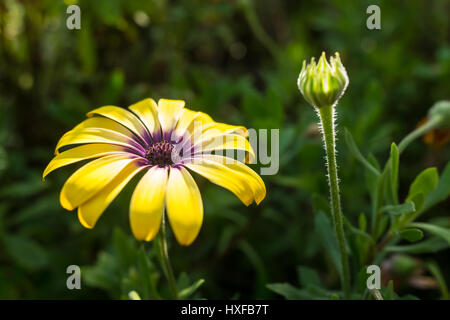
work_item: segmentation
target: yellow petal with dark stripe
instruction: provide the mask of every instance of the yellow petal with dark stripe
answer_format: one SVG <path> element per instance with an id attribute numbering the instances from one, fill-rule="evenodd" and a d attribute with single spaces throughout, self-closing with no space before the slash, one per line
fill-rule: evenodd
<path id="1" fill-rule="evenodd" d="M 135 160 L 129 155 L 110 155 L 92 161 L 82 167 L 73 173 L 66 182 L 63 187 L 60 194 L 60 200 L 62 207 L 68 210 L 72 210 L 85 202 L 97 194 L 102 189 L 128 164 Z"/>
<path id="2" fill-rule="evenodd" d="M 163 132 L 168 133 L 172 131 L 175 127 L 181 115 L 181 112 L 185 104 L 185 102 L 181 100 L 176 100 L 160 99 L 158 102 L 158 115 L 159 119 Z"/>
<path id="3" fill-rule="evenodd" d="M 213 152 L 214 151 L 224 151 L 228 152 L 234 150 L 239 150 L 244 152 L 244 157 L 238 157 L 244 159 L 247 152 L 248 154 L 248 162 L 254 162 L 255 156 L 254 151 L 248 140 L 244 137 L 240 135 L 234 134 L 223 134 L 214 137 L 208 140 L 204 140 L 195 147 L 195 154 L 204 153 L 204 154 Z M 234 158 L 234 152 L 231 152 L 232 158 Z"/>
<path id="4" fill-rule="evenodd" d="M 184 108 L 176 126 L 175 132 L 177 136 L 184 136 L 188 131 L 192 133 L 194 129 L 196 124 L 204 125 L 204 124 L 213 122 L 213 119 L 208 115 L 206 113 L 193 111 L 187 108 Z"/>
<path id="5" fill-rule="evenodd" d="M 190 163 L 185 163 L 184 165 L 195 172 L 203 176 L 212 182 L 229 190 L 235 194 L 244 204 L 248 206 L 254 201 L 259 204 L 265 196 L 266 190 L 264 183 L 257 173 L 244 164 L 231 158 L 215 155 L 204 155 L 193 158 Z"/>
<path id="6" fill-rule="evenodd" d="M 90 117 L 96 114 L 100 115 L 118 122 L 130 130 L 134 133 L 144 141 L 146 141 L 147 136 L 146 132 L 146 128 L 144 126 L 140 121 L 134 114 L 127 110 L 119 107 L 113 106 L 104 106 L 91 111 L 86 115 Z"/>
<path id="7" fill-rule="evenodd" d="M 98 128 L 111 130 L 122 134 L 129 137 L 133 138 L 134 136 L 132 132 L 121 124 L 113 120 L 107 118 L 96 116 L 97 117 L 92 117 L 85 120 L 75 127 L 71 132 L 80 131 L 84 129 L 91 128 Z"/>
<path id="8" fill-rule="evenodd" d="M 117 196 L 131 179 L 140 171 L 146 167 L 139 165 L 140 158 L 135 160 L 127 164 L 120 173 L 92 198 L 78 207 L 78 217 L 82 225 L 88 228 L 93 228 L 100 217 L 109 205 Z"/>
<path id="9" fill-rule="evenodd" d="M 70 149 L 59 154 L 52 159 L 44 171 L 43 176 L 43 180 L 51 172 L 57 169 L 80 161 L 99 157 L 114 154 L 123 153 L 128 149 L 122 146 L 107 144 L 87 144 Z"/>
<path id="10" fill-rule="evenodd" d="M 137 116 L 142 122 L 146 127 L 149 133 L 153 134 L 159 130 L 160 130 L 160 126 L 158 118 L 158 107 L 156 103 L 153 99 L 148 98 L 141 101 L 130 106 L 129 105 L 129 109 L 137 115 Z"/>
<path id="11" fill-rule="evenodd" d="M 59 149 L 65 146 L 72 145 L 90 143 L 104 143 L 118 145 L 126 147 L 133 149 L 137 151 L 144 152 L 142 147 L 136 142 L 133 139 L 122 134 L 111 130 L 99 128 L 87 128 L 74 131 L 70 131 L 65 134 L 59 141 L 55 149 L 55 154 L 59 154 Z"/>
<path id="12" fill-rule="evenodd" d="M 143 176 L 134 190 L 130 205 L 130 223 L 132 231 L 136 239 L 148 241 L 152 240 L 158 232 L 161 224 L 161 220 L 164 212 L 164 202 L 168 172 L 168 168 L 161 168 L 157 166 L 154 166 Z"/>
<path id="13" fill-rule="evenodd" d="M 190 245 L 196 238 L 200 230 L 203 219 L 203 206 L 200 192 L 197 185 L 191 175 L 185 168 L 181 167 L 180 169 L 175 168 L 171 168 L 167 185 L 166 200 L 167 213 L 171 227 L 178 242 L 182 245 Z"/>

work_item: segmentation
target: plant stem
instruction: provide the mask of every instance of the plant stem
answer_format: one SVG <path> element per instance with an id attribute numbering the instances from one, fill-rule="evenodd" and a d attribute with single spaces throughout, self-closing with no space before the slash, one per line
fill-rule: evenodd
<path id="1" fill-rule="evenodd" d="M 277 51 L 278 51 L 276 43 L 272 39 L 266 32 L 262 26 L 255 11 L 254 5 L 252 0 L 241 0 L 241 6 L 243 10 L 244 14 L 251 29 L 255 36 L 260 42 L 272 55 L 275 59 L 277 56 Z"/>
<path id="2" fill-rule="evenodd" d="M 422 126 L 417 128 L 402 139 L 398 146 L 399 152 L 400 153 L 413 141 L 417 138 L 421 136 L 431 130 L 435 128 L 437 124 L 439 124 L 441 120 L 439 117 L 436 117 L 432 118 L 428 121 Z"/>
<path id="3" fill-rule="evenodd" d="M 346 249 L 346 245 L 343 224 L 343 215 L 341 209 L 338 179 L 336 160 L 335 147 L 334 110 L 334 106 L 329 106 L 318 108 L 321 121 L 324 139 L 327 161 L 328 175 L 331 198 L 332 213 L 336 232 L 339 246 L 342 268 L 342 285 L 344 293 L 344 296 L 347 300 L 350 296 L 350 278 L 348 257 Z"/>
<path id="4" fill-rule="evenodd" d="M 178 300 L 179 298 L 177 289 L 175 279 L 170 261 L 169 259 L 167 243 L 167 234 L 166 229 L 165 214 L 163 214 L 161 225 L 161 229 L 158 237 L 160 254 L 162 260 L 161 264 L 169 284 L 170 289 L 175 300 Z"/>
<path id="5" fill-rule="evenodd" d="M 411 142 L 435 128 L 441 123 L 442 119 L 441 117 L 433 117 L 422 126 L 417 128 L 404 137 L 401 141 L 398 146 L 399 154 L 401 154 Z M 383 251 L 385 247 L 389 245 L 394 238 L 393 234 L 391 232 L 386 235 L 378 246 L 374 246 L 374 257 Z M 376 240 L 376 233 L 377 233 L 381 218 L 381 213 L 380 209 L 382 205 L 383 201 L 382 198 L 377 204 L 375 210 L 375 220 L 373 224 L 373 231 L 372 235 Z M 382 173 L 380 177 L 384 179 L 387 174 L 390 168 L 391 158 L 390 156 L 385 165 Z M 382 193 L 382 185 L 379 185 L 379 192 Z M 406 221 L 409 222 L 410 220 Z"/>

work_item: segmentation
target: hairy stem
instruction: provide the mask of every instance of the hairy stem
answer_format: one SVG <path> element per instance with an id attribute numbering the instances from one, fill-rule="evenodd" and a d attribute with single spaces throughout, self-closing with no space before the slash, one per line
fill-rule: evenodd
<path id="1" fill-rule="evenodd" d="M 348 257 L 346 249 L 346 245 L 343 224 L 343 215 L 341 209 L 336 160 L 335 147 L 335 139 L 334 116 L 333 114 L 334 110 L 334 106 L 331 106 L 318 108 L 321 121 L 324 139 L 327 160 L 328 176 L 331 197 L 332 213 L 339 246 L 342 268 L 342 278 L 341 280 L 345 298 L 350 298 L 350 278 Z"/>
<path id="2" fill-rule="evenodd" d="M 162 260 L 161 263 L 163 269 L 166 277 L 169 283 L 169 286 L 172 293 L 174 299 L 177 300 L 179 299 L 178 292 L 176 285 L 175 277 L 174 276 L 172 267 L 169 259 L 167 241 L 167 233 L 166 229 L 165 214 L 163 217 L 161 224 L 161 229 L 158 237 L 160 254 Z"/>

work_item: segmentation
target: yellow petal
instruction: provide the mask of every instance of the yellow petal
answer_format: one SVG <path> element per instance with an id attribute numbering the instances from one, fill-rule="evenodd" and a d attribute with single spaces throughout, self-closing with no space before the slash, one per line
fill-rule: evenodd
<path id="1" fill-rule="evenodd" d="M 78 217 L 82 225 L 88 228 L 93 228 L 100 217 L 109 205 L 117 196 L 132 178 L 140 171 L 146 167 L 139 165 L 140 158 L 135 160 L 127 164 L 114 179 L 109 182 L 105 187 L 89 200 L 85 202 L 78 207 Z"/>
<path id="2" fill-rule="evenodd" d="M 52 159 L 44 171 L 43 176 L 43 180 L 51 172 L 57 169 L 70 164 L 80 161 L 94 158 L 112 154 L 116 154 L 125 152 L 128 149 L 122 146 L 107 144 L 87 144 L 70 149 L 59 154 Z"/>
<path id="3" fill-rule="evenodd" d="M 78 144 L 93 143 L 104 143 L 118 145 L 130 148 L 143 155 L 145 153 L 145 149 L 133 139 L 122 134 L 117 132 L 106 129 L 98 128 L 87 128 L 74 131 L 70 131 L 63 135 L 63 137 L 59 140 L 57 145 L 55 149 L 55 154 L 59 154 L 59 149 L 65 146 Z"/>
<path id="4" fill-rule="evenodd" d="M 153 99 L 148 98 L 129 106 L 129 109 L 135 113 L 138 117 L 144 124 L 149 132 L 153 135 L 160 130 L 160 126 L 158 118 L 158 107 L 156 103 Z"/>
<path id="5" fill-rule="evenodd" d="M 68 210 L 72 210 L 85 202 L 97 194 L 102 189 L 129 163 L 136 159 L 129 156 L 131 155 L 120 155 L 112 155 L 103 157 L 92 161 L 82 167 L 73 173 L 66 182 L 63 187 L 60 194 L 60 201 L 62 206 Z"/>
<path id="6" fill-rule="evenodd" d="M 113 120 L 107 118 L 101 117 L 93 117 L 85 120 L 76 126 L 71 132 L 78 131 L 89 128 L 98 128 L 111 130 L 122 134 L 129 137 L 134 137 L 133 133 L 128 129 L 119 123 Z"/>
<path id="7" fill-rule="evenodd" d="M 223 133 L 233 133 L 241 135 L 245 137 L 248 137 L 248 130 L 243 126 L 236 126 L 223 123 L 215 122 L 206 125 L 203 134 L 207 135 L 211 135 L 218 131 L 218 132 Z"/>
<path id="8" fill-rule="evenodd" d="M 186 134 L 186 131 L 192 131 L 194 127 L 194 123 L 198 121 L 201 125 L 208 123 L 213 122 L 213 119 L 208 115 L 206 113 L 193 111 L 187 108 L 184 108 L 176 126 L 175 132 L 177 136 L 182 136 Z"/>
<path id="9" fill-rule="evenodd" d="M 130 204 L 130 223 L 133 234 L 139 240 L 151 241 L 155 237 L 159 230 L 161 224 L 161 220 L 164 212 L 164 202 L 168 173 L 168 167 L 162 168 L 154 166 L 142 177 L 135 189 Z"/>
<path id="10" fill-rule="evenodd" d="M 90 117 L 96 114 L 100 115 L 118 122 L 130 130 L 143 140 L 144 142 L 148 142 L 149 134 L 145 127 L 139 119 L 131 112 L 125 109 L 119 107 L 113 106 L 104 106 L 91 111 L 86 115 Z"/>
<path id="11" fill-rule="evenodd" d="M 248 131 L 245 127 L 239 126 L 234 126 L 221 123 L 213 122 L 202 122 L 192 121 L 191 124 L 193 124 L 188 129 L 182 140 L 177 144 L 176 148 L 180 150 L 188 150 L 191 146 L 200 144 L 211 140 L 217 137 L 222 136 L 226 134 L 232 134 L 239 135 L 244 137 L 248 137 Z"/>
<path id="12" fill-rule="evenodd" d="M 234 159 L 216 155 L 204 155 L 192 158 L 190 162 L 184 164 L 186 167 L 203 176 L 212 182 L 229 190 L 235 194 L 244 204 L 248 206 L 254 201 L 259 204 L 265 196 L 266 192 L 264 183 L 257 173 L 244 164 Z"/>
<path id="13" fill-rule="evenodd" d="M 249 156 L 247 160 L 250 162 L 254 162 L 255 156 L 254 151 L 248 140 L 244 137 L 240 135 L 234 134 L 221 134 L 223 135 L 216 136 L 206 141 L 201 139 L 202 141 L 194 147 L 194 154 L 205 153 L 211 153 L 212 151 L 227 150 L 241 150 L 246 152 Z M 223 153 L 226 155 L 226 152 Z"/>
<path id="14" fill-rule="evenodd" d="M 181 100 L 176 100 L 160 99 L 158 102 L 158 115 L 159 119 L 163 132 L 165 139 L 170 138 L 170 135 L 175 127 L 179 118 L 180 118 L 182 110 L 185 104 L 185 102 Z"/>
<path id="15" fill-rule="evenodd" d="M 190 245 L 196 238 L 200 230 L 203 219 L 203 206 L 200 192 L 197 185 L 191 175 L 184 167 L 178 168 L 171 168 L 167 186 L 166 201 L 167 213 L 171 227 L 178 242 L 182 245 Z"/>

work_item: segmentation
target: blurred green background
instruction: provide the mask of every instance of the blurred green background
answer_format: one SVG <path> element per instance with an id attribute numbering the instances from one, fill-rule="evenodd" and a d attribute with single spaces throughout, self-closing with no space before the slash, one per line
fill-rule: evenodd
<path id="1" fill-rule="evenodd" d="M 217 1 L 117 0 L 75 1 L 36 0 L 30 1 L 2 0 L 0 8 L 0 298 L 76 298 L 121 298 L 133 280 L 133 268 L 124 272 L 117 252 L 123 243 L 137 249 L 140 245 L 132 237 L 128 221 L 129 199 L 136 181 L 128 186 L 107 210 L 93 230 L 83 229 L 74 212 L 67 212 L 59 206 L 59 190 L 76 165 L 54 172 L 43 184 L 41 175 L 60 136 L 85 118 L 86 112 L 103 105 L 127 106 L 147 97 L 184 99 L 190 108 L 207 112 L 217 121 L 244 125 L 251 128 L 280 128 L 280 170 L 276 176 L 263 176 L 267 189 L 267 198 L 258 206 L 246 207 L 230 193 L 196 176 L 204 200 L 205 218 L 201 232 L 192 246 L 185 248 L 171 241 L 170 253 L 176 275 L 185 270 L 191 279 L 206 279 L 199 291 L 204 298 L 280 298 L 265 287 L 272 282 L 297 282 L 297 265 L 316 269 L 327 287 L 339 288 L 338 277 L 314 227 L 314 198 L 328 194 L 322 145 L 317 129 L 315 112 L 300 95 L 296 83 L 303 59 L 339 51 L 350 78 L 350 85 L 339 105 L 338 125 L 349 128 L 364 154 L 372 153 L 382 164 L 388 158 L 391 141 L 398 142 L 425 117 L 428 109 L 435 101 L 449 98 L 450 81 L 449 0 L 411 1 L 285 1 L 267 0 Z M 348 152 L 341 130 L 338 136 L 338 157 L 344 214 L 352 221 L 370 208 L 362 168 Z M 402 155 L 400 171 L 400 194 L 406 196 L 409 184 L 424 167 L 435 166 L 441 171 L 450 156 L 448 145 L 434 147 L 417 140 Z M 398 279 L 395 291 L 411 293 L 421 298 L 434 299 L 440 296 L 436 285 Z M 66 285 L 66 267 L 71 264 L 82 265 L 82 290 L 67 290 Z M 66 6 L 75 3 L 81 7 L 81 30 L 66 29 Z M 381 7 L 381 30 L 368 30 L 366 8 L 373 3 Z M 450 249 L 433 254 L 448 282 L 450 271 Z M 448 216 L 450 206 L 448 201 L 434 208 L 430 216 Z M 429 255 L 417 255 L 416 261 L 425 261 Z M 165 279 L 161 276 L 158 286 L 165 287 Z M 149 262 L 158 270 L 156 259 Z"/>

